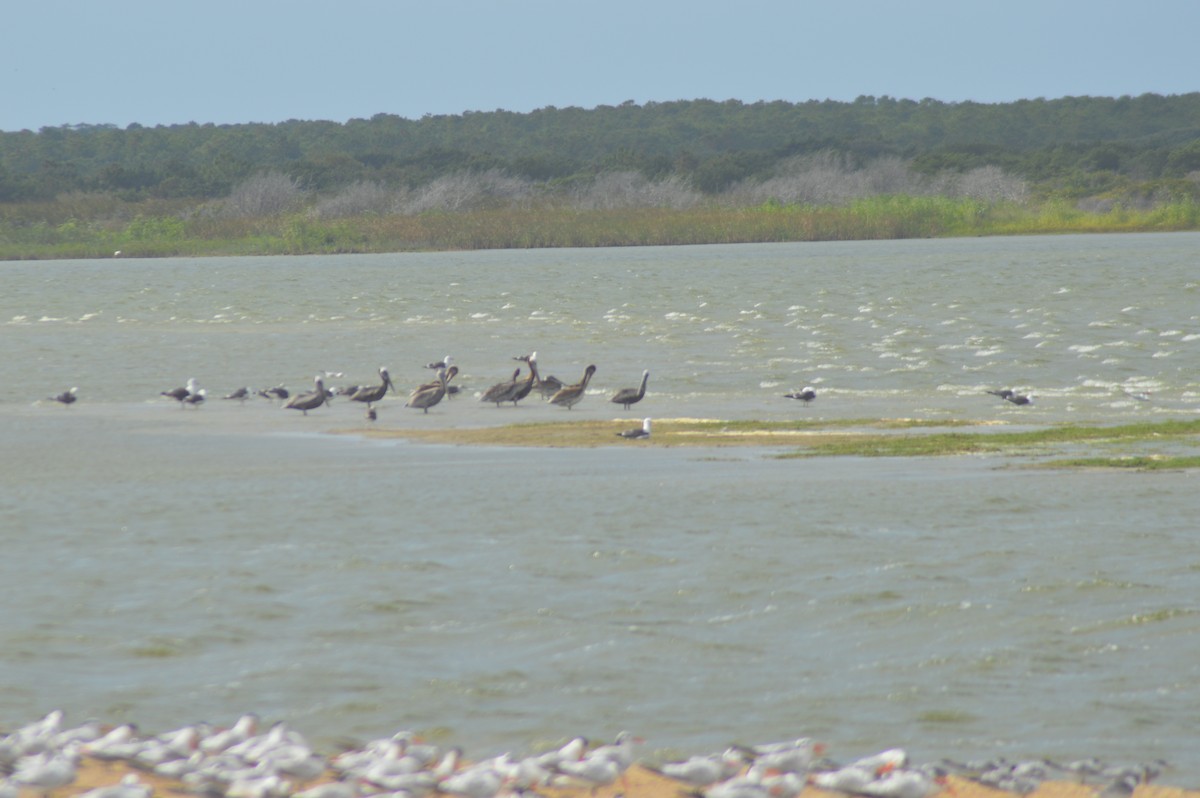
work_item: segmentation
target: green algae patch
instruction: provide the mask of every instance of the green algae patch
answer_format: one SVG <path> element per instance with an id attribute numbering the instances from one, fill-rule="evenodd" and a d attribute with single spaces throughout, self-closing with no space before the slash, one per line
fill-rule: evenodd
<path id="1" fill-rule="evenodd" d="M 1185 441 L 1200 434 L 1200 420 L 1192 420 L 1118 425 L 1063 425 L 1034 430 L 1010 432 L 956 432 L 901 435 L 865 435 L 852 439 L 822 442 L 781 457 L 841 456 L 898 457 L 980 454 L 1045 454 L 1057 447 L 1142 443 L 1160 445 Z M 1123 461 L 1128 458 L 1085 457 L 1052 461 L 1060 467 L 1098 467 L 1105 462 Z M 1178 463 L 1191 458 L 1171 458 Z M 1152 457 L 1146 456 L 1143 460 L 1151 463 Z"/>
<path id="2" fill-rule="evenodd" d="M 1183 470 L 1200 468 L 1200 456 L 1183 456 L 1148 455 L 1144 456 L 1102 457 L 1085 457 L 1056 459 L 1039 464 L 1037 467 L 1055 469 L 1108 469 L 1142 471 L 1154 471 Z"/>
<path id="3" fill-rule="evenodd" d="M 1110 425 L 1069 424 L 1022 431 L 995 430 L 991 421 L 900 419 L 863 419 L 774 421 L 677 418 L 654 420 L 651 438 L 630 440 L 618 434 L 637 425 L 629 419 L 561 421 L 513 424 L 491 427 L 349 430 L 345 432 L 376 438 L 399 438 L 450 445 L 507 446 L 554 448 L 594 448 L 604 446 L 645 447 L 767 447 L 786 451 L 774 455 L 782 459 L 842 456 L 873 457 L 914 457 L 967 455 L 1049 456 L 1069 451 L 1073 457 L 1032 463 L 1039 468 L 1116 468 L 1158 470 L 1200 467 L 1200 457 L 1168 455 L 1144 451 L 1124 456 L 1102 456 L 1089 451 L 1076 454 L 1078 449 L 1194 445 L 1200 433 L 1200 420 Z"/>
<path id="4" fill-rule="evenodd" d="M 350 434 L 364 435 L 370 438 L 401 438 L 441 444 L 515 446 L 559 448 L 593 448 L 603 446 L 777 447 L 812 446 L 870 434 L 869 430 L 898 430 L 928 427 L 950 427 L 978 423 L 959 421 L 933 421 L 914 419 L 860 419 L 817 421 L 735 421 L 681 418 L 677 419 L 654 419 L 651 438 L 645 439 L 625 439 L 618 433 L 639 426 L 632 420 L 591 420 L 524 423 L 492 427 L 424 429 L 399 429 L 345 430 Z"/>

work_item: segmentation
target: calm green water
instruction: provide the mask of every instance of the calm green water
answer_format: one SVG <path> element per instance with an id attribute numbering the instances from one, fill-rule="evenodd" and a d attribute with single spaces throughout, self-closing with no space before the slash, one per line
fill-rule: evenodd
<path id="1" fill-rule="evenodd" d="M 838 758 L 902 744 L 918 759 L 987 755 L 1169 759 L 1169 783 L 1200 784 L 1200 757 L 1191 749 L 1194 687 L 1200 666 L 1194 473 L 1134 474 L 1031 472 L 1003 459 L 775 461 L 762 451 L 674 450 L 630 445 L 585 451 L 488 449 L 375 442 L 326 432 L 364 427 L 362 408 L 342 401 L 304 417 L 263 399 L 240 404 L 215 398 L 239 386 L 306 388 L 318 371 L 345 372 L 331 382 L 370 382 L 383 364 L 404 391 L 429 377 L 422 364 L 453 354 L 465 393 L 422 416 L 390 397 L 379 407 L 379 427 L 471 425 L 543 420 L 693 416 L 725 418 L 961 418 L 1022 424 L 1192 418 L 1200 406 L 1199 235 L 1165 235 L 339 257 L 0 264 L 0 524 L 6 613 L 0 619 L 0 725 L 14 725 L 61 707 L 73 718 L 133 719 L 150 731 L 201 719 L 224 722 L 247 710 L 292 722 L 318 741 L 417 727 L 481 755 L 581 733 L 602 738 L 632 728 L 656 748 L 700 752 L 738 741 L 819 735 Z M 498 410 L 473 395 L 512 373 L 511 356 L 535 349 L 543 371 L 574 381 L 590 362 L 599 367 L 589 395 L 570 412 L 535 401 Z M 210 392 L 205 407 L 182 410 L 159 394 L 194 377 Z M 628 413 L 606 401 L 614 390 L 634 384 L 650 368 L 649 396 Z M 1034 392 L 1035 405 L 1018 409 L 982 392 L 1000 386 Z M 820 393 L 808 408 L 780 395 L 809 383 Z M 81 399 L 69 408 L 42 399 L 74 385 Z"/>

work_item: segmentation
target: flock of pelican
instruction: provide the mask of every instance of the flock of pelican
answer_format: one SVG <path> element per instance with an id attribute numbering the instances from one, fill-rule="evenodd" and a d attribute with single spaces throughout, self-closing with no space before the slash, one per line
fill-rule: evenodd
<path id="1" fill-rule="evenodd" d="M 343 375 L 324 372 L 315 376 L 312 390 L 293 395 L 282 386 L 256 391 L 244 386 L 226 395 L 223 399 L 244 401 L 256 395 L 271 399 L 282 400 L 284 409 L 299 410 L 304 414 L 328 404 L 333 397 L 342 396 L 365 405 L 368 419 L 373 420 L 377 417 L 374 405 L 382 401 L 388 393 L 399 393 L 386 367 L 377 370 L 381 381 L 377 384 L 331 388 L 324 383 L 327 377 Z M 500 406 L 510 401 L 514 406 L 536 391 L 550 404 L 570 409 L 584 398 L 590 382 L 597 369 L 595 365 L 587 366 L 578 382 L 567 384 L 553 376 L 542 377 L 537 367 L 537 352 L 512 358 L 526 364 L 529 372 L 522 378 L 520 366 L 514 370 L 511 378 L 493 385 L 481 393 L 479 401 Z M 445 398 L 459 392 L 459 387 L 450 384 L 460 371 L 450 355 L 425 367 L 437 372 L 435 379 L 420 384 L 409 393 L 404 407 L 419 409 L 426 413 Z M 182 407 L 196 407 L 205 401 L 206 391 L 192 378 L 183 386 L 160 393 L 176 401 Z M 611 401 L 627 409 L 644 398 L 649 377 L 646 369 L 638 387 L 622 389 L 612 396 Z M 76 388 L 53 399 L 66 404 L 75 401 Z M 650 435 L 648 419 L 642 431 L 624 437 L 642 437 Z"/>
<path id="2" fill-rule="evenodd" d="M 1017 763 L 996 759 L 973 763 L 944 759 L 934 764 L 914 765 L 902 747 L 840 763 L 825 756 L 825 746 L 808 737 L 756 745 L 733 744 L 721 752 L 665 761 L 639 755 L 644 739 L 623 731 L 611 743 L 593 744 L 581 736 L 537 754 L 521 756 L 510 753 L 468 763 L 461 748 L 431 745 L 408 730 L 361 744 L 348 743 L 334 755 L 319 754 L 300 733 L 281 721 L 261 731 L 258 715 L 247 713 L 226 729 L 199 722 L 154 735 L 143 735 L 134 723 L 110 726 L 91 721 L 75 727 L 65 726 L 62 710 L 0 736 L 0 798 L 21 798 L 22 790 L 48 795 L 75 784 L 87 761 L 114 783 L 79 793 L 85 798 L 151 798 L 156 789 L 211 798 L 485 798 L 538 797 L 546 790 L 590 791 L 591 798 L 621 796 L 676 794 L 696 798 L 798 798 L 809 788 L 860 798 L 932 798 L 940 793 L 957 794 L 949 777 L 1017 794 L 1029 794 L 1051 779 L 1092 786 L 1097 798 L 1129 798 L 1137 787 L 1151 782 L 1167 764 L 1160 761 L 1115 768 L 1094 759 L 1062 764 L 1043 759 Z"/>

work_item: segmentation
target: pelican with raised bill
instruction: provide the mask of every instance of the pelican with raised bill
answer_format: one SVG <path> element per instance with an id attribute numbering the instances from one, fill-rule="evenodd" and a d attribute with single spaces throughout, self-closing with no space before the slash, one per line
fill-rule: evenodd
<path id="1" fill-rule="evenodd" d="M 589 365 L 585 370 L 583 377 L 579 383 L 563 387 L 550 398 L 550 403 L 570 409 L 584 397 L 587 386 L 597 369 L 596 365 Z"/>
<path id="2" fill-rule="evenodd" d="M 628 439 L 650 438 L 651 434 L 651 418 L 644 418 L 640 428 L 636 428 L 625 430 L 615 434 L 619 436 Z"/>
<path id="3" fill-rule="evenodd" d="M 628 410 L 630 406 L 642 400 L 645 395 L 648 379 L 650 373 L 648 370 L 644 370 L 639 388 L 627 388 L 619 390 L 612 398 L 611 401 L 623 405 L 624 409 Z"/>

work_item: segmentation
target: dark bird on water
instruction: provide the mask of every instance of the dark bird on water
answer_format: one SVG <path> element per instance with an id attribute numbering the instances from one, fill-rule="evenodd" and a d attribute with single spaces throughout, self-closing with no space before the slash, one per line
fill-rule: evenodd
<path id="1" fill-rule="evenodd" d="M 268 399 L 288 399 L 290 395 L 287 389 L 284 386 L 280 385 L 273 388 L 258 391 L 258 395 Z"/>
<path id="2" fill-rule="evenodd" d="M 816 399 L 816 393 L 814 388 L 809 385 L 800 390 L 783 395 L 787 398 L 801 401 L 807 404 Z"/>
<path id="3" fill-rule="evenodd" d="M 1032 395 L 1025 395 L 1019 394 L 1011 389 L 1001 389 L 997 390 L 988 390 L 986 393 L 996 396 L 1006 401 L 1019 406 L 1028 405 L 1033 403 Z"/>
<path id="4" fill-rule="evenodd" d="M 195 378 L 189 378 L 185 387 L 176 388 L 169 391 L 160 392 L 161 395 L 169 397 L 179 402 L 181 409 L 188 404 L 195 406 L 204 401 L 204 396 L 205 392 L 197 387 L 197 382 Z"/>
<path id="5" fill-rule="evenodd" d="M 300 394 L 289 399 L 284 405 L 284 409 L 300 409 L 305 417 L 308 411 L 328 403 L 329 397 L 324 387 L 323 381 L 319 375 L 314 378 L 314 391 Z"/>
<path id="6" fill-rule="evenodd" d="M 223 399 L 230 400 L 238 400 L 244 403 L 244 402 L 250 395 L 250 390 L 246 387 L 242 387 L 223 397 Z"/>
<path id="7" fill-rule="evenodd" d="M 650 371 L 646 370 L 643 373 L 641 382 L 639 388 L 627 388 L 619 390 L 610 400 L 614 403 L 622 404 L 624 409 L 628 410 L 632 404 L 639 402 L 644 397 Z"/>
<path id="8" fill-rule="evenodd" d="M 50 398 L 55 401 L 65 405 L 69 405 L 73 403 L 77 400 L 76 394 L 78 390 L 78 387 L 73 387 L 68 390 Z"/>
<path id="9" fill-rule="evenodd" d="M 630 429 L 615 433 L 620 437 L 628 439 L 649 438 L 651 434 L 651 418 L 643 419 L 642 427 Z"/>

